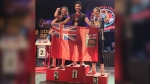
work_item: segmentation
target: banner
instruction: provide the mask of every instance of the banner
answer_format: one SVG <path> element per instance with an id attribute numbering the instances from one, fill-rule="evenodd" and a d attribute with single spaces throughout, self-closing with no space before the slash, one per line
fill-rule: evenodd
<path id="1" fill-rule="evenodd" d="M 54 58 L 59 58 L 68 60 L 77 61 L 90 61 L 97 62 L 98 60 L 98 28 L 91 28 L 75 26 L 62 25 L 58 24 L 54 24 L 53 29 L 54 31 L 52 35 L 52 42 L 51 49 L 52 51 L 51 56 L 56 57 Z"/>
<path id="2" fill-rule="evenodd" d="M 39 39 L 45 39 L 46 38 L 49 31 L 50 26 L 51 24 L 51 20 L 47 19 L 37 19 L 36 28 L 36 40 Z"/>

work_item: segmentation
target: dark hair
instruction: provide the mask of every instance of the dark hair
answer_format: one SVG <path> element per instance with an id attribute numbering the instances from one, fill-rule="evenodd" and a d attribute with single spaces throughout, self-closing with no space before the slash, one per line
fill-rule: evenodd
<path id="1" fill-rule="evenodd" d="M 93 10 L 95 9 L 99 11 L 100 13 L 100 8 L 99 7 L 95 7 Z"/>
<path id="2" fill-rule="evenodd" d="M 76 1 L 74 5 L 75 7 L 76 4 L 80 4 L 81 8 L 82 7 L 82 3 L 80 1 Z"/>

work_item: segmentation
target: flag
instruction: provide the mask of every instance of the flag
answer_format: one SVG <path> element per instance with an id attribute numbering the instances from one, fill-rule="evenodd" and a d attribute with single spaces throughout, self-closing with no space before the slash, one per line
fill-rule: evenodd
<path id="1" fill-rule="evenodd" d="M 92 61 L 97 62 L 98 60 L 98 29 L 96 28 L 91 28 L 75 26 L 63 25 L 58 24 L 54 24 L 53 29 L 54 31 L 52 37 L 52 42 L 51 49 L 52 47 L 51 52 L 52 50 L 51 56 L 56 57 L 54 58 L 59 58 L 68 60 L 77 61 Z"/>

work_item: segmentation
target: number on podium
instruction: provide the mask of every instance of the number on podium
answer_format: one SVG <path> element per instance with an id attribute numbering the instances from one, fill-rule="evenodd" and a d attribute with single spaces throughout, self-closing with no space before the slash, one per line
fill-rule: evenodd
<path id="1" fill-rule="evenodd" d="M 39 56 L 45 56 L 45 48 L 39 48 Z"/>
<path id="2" fill-rule="evenodd" d="M 55 71 L 54 74 L 54 80 L 58 80 L 59 76 L 59 75 L 58 71 Z"/>
<path id="3" fill-rule="evenodd" d="M 98 77 L 93 77 L 93 84 L 98 84 Z"/>
<path id="4" fill-rule="evenodd" d="M 73 79 L 77 78 L 77 70 L 73 70 L 72 74 L 72 78 L 75 78 Z"/>

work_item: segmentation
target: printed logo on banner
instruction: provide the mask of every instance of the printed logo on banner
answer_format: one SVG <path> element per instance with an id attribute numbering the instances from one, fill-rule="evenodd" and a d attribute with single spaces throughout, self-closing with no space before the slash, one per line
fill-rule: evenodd
<path id="1" fill-rule="evenodd" d="M 97 46 L 96 45 L 97 34 L 90 34 L 86 35 L 86 46 L 88 46 L 90 48 Z"/>
<path id="2" fill-rule="evenodd" d="M 39 19 L 38 22 L 39 27 L 44 28 L 50 28 L 51 22 L 51 20 Z"/>
<path id="3" fill-rule="evenodd" d="M 113 12 L 115 12 L 114 8 L 107 6 L 101 6 L 99 7 L 101 12 L 100 17 L 102 18 L 106 18 L 106 14 L 107 12 L 109 21 L 106 23 L 104 23 L 104 27 L 106 31 L 107 30 L 114 29 L 115 15 L 115 13 Z M 94 13 L 92 12 L 90 19 L 94 19 Z"/>

